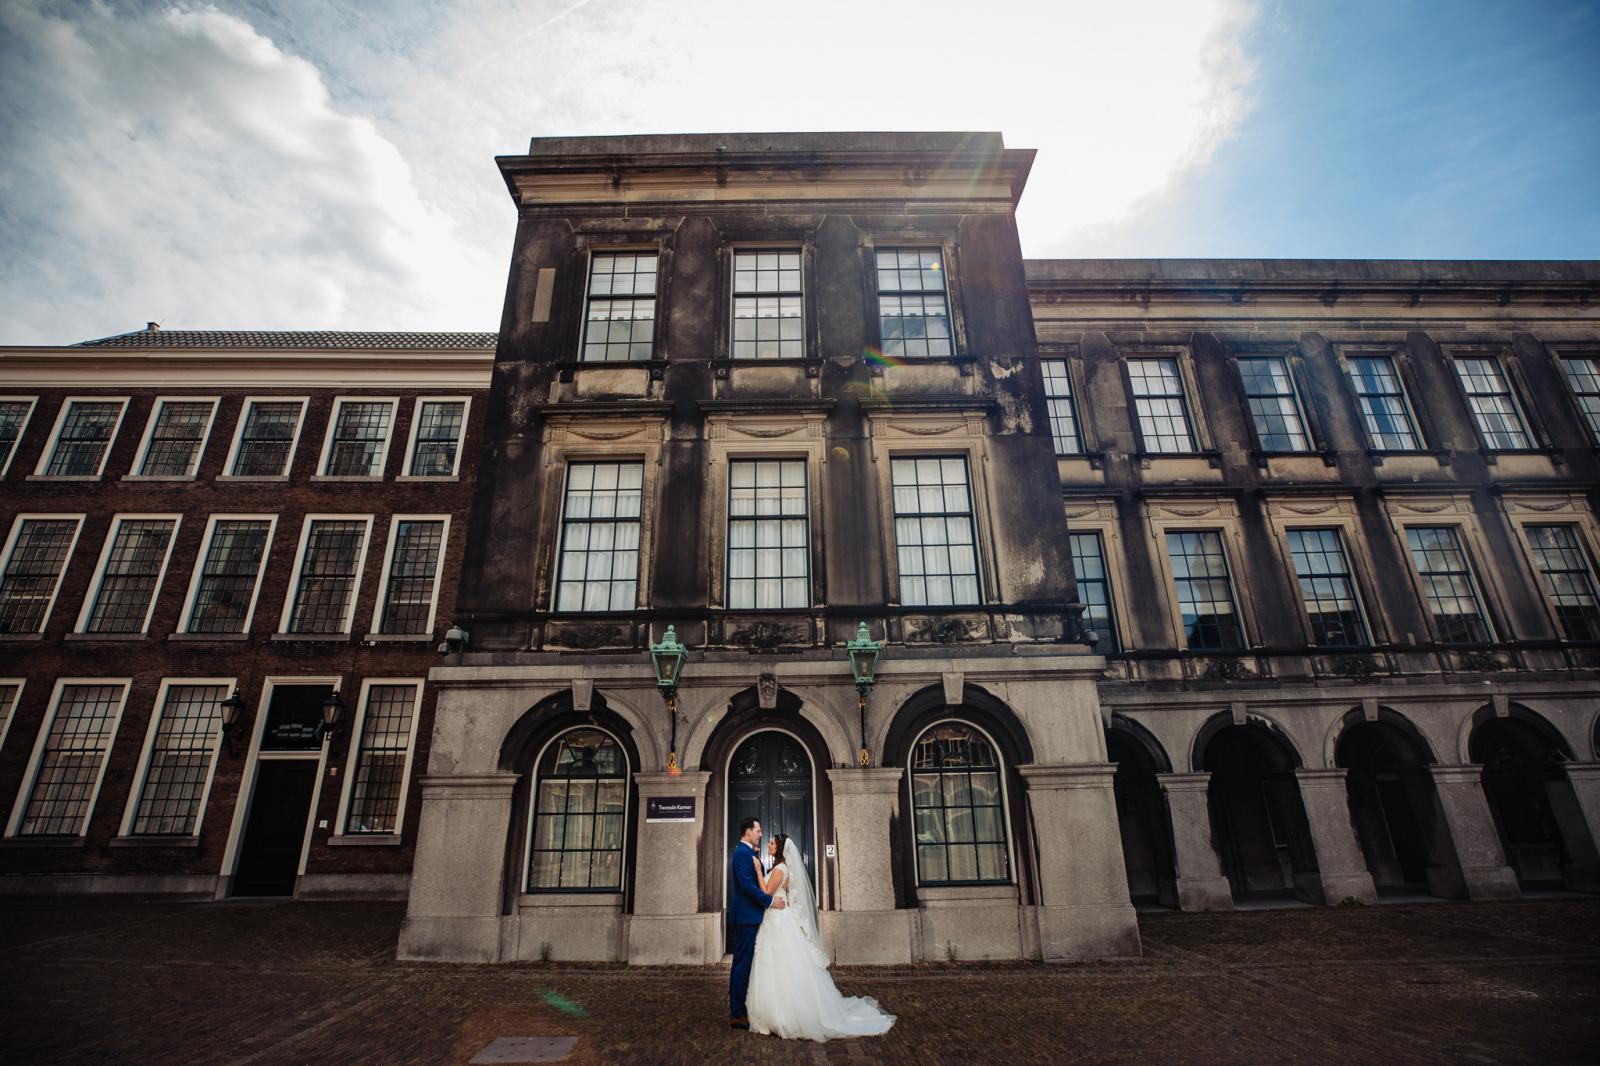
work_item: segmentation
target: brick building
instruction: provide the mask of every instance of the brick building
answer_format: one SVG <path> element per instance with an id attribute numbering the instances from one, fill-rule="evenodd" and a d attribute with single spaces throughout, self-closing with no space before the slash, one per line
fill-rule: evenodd
<path id="1" fill-rule="evenodd" d="M 428 750 L 434 699 L 425 679 L 450 614 L 471 498 L 471 461 L 482 426 L 494 334 L 164 332 L 153 328 L 70 347 L 0 349 L 0 511 L 5 527 L 0 577 L 0 892 L 160 892 L 194 896 L 404 894 L 416 827 L 415 792 L 406 785 Z M 222 737 L 223 702 L 237 694 L 234 722 Z M 337 719 L 332 731 L 318 728 L 336 693 Z"/>

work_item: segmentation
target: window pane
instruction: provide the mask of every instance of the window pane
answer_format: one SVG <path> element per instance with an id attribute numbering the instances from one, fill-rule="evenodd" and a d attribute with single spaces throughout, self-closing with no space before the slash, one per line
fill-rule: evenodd
<path id="1" fill-rule="evenodd" d="M 1419 450 L 1421 446 L 1401 382 L 1392 360 L 1385 356 L 1354 356 L 1346 360 L 1368 435 L 1374 449 L 1398 451 Z"/>
<path id="2" fill-rule="evenodd" d="M 359 402 L 343 401 L 338 406 L 334 430 L 324 474 L 331 476 L 375 476 L 382 473 L 381 464 L 387 443 L 393 404 L 386 402 Z"/>
<path id="3" fill-rule="evenodd" d="M 1187 644 L 1191 649 L 1235 649 L 1244 647 L 1243 633 L 1238 620 L 1231 592 L 1231 586 L 1220 534 L 1215 531 L 1169 532 L 1166 537 Z"/>
<path id="4" fill-rule="evenodd" d="M 639 531 L 642 500 L 642 463 L 570 463 L 563 509 L 563 524 L 555 609 L 560 612 L 598 612 L 628 610 L 636 605 Z"/>
<path id="5" fill-rule="evenodd" d="M 1580 411 L 1594 439 L 1600 442 L 1600 355 L 1563 357 L 1561 364 Z"/>
<path id="6" fill-rule="evenodd" d="M 435 581 L 444 536 L 445 522 L 438 520 L 404 520 L 397 523 L 379 632 L 386 634 L 427 634 L 435 597 Z"/>
<path id="7" fill-rule="evenodd" d="M 1286 360 L 1280 357 L 1241 358 L 1238 363 L 1254 425 L 1263 450 L 1275 452 L 1305 451 L 1309 445 L 1296 395 Z"/>
<path id="8" fill-rule="evenodd" d="M 1074 401 L 1068 364 L 1065 360 L 1042 360 L 1041 364 L 1055 453 L 1060 455 L 1081 453 L 1083 448 Z"/>
<path id="9" fill-rule="evenodd" d="M 580 728 L 566 733 L 546 748 L 539 762 L 527 883 L 528 890 L 589 890 L 616 891 L 621 887 L 628 772 L 627 760 L 614 738 L 596 729 Z"/>
<path id="10" fill-rule="evenodd" d="M 85 628 L 88 633 L 137 633 L 143 631 L 148 610 L 155 594 L 176 522 L 168 519 L 118 521 L 112 534 L 112 542 Z"/>
<path id="11" fill-rule="evenodd" d="M 1288 536 L 1292 557 L 1312 631 L 1314 644 L 1333 646 L 1362 646 L 1370 642 L 1338 529 L 1291 530 Z"/>
<path id="12" fill-rule="evenodd" d="M 0 579 L 0 633 L 41 633 L 77 530 L 77 520 L 43 519 L 23 519 Z"/>
<path id="13" fill-rule="evenodd" d="M 1456 371 L 1479 431 L 1487 448 L 1497 450 L 1531 448 L 1532 442 L 1501 367 L 1496 359 L 1485 357 L 1458 357 L 1454 363 Z"/>
<path id="14" fill-rule="evenodd" d="M 290 633 L 342 633 L 347 631 L 349 607 L 354 597 L 356 576 L 361 564 L 366 528 L 365 521 L 314 520 L 307 536 L 289 627 Z"/>
<path id="15" fill-rule="evenodd" d="M 223 686 L 173 685 L 169 687 L 158 713 L 157 730 L 131 830 L 133 834 L 191 835 L 197 831 L 201 801 L 210 774 L 220 733 L 220 703 L 228 694 Z"/>
<path id="16" fill-rule="evenodd" d="M 896 460 L 891 463 L 902 602 L 907 605 L 940 606 L 976 603 L 978 599 L 975 551 L 950 552 L 950 545 L 968 546 L 975 543 L 965 460 L 958 458 L 945 459 L 927 458 L 914 460 Z"/>
<path id="17" fill-rule="evenodd" d="M 1128 370 L 1134 396 L 1136 412 L 1145 450 L 1152 453 L 1188 453 L 1196 450 L 1188 415 L 1181 376 L 1176 359 L 1166 358 L 1129 359 Z"/>
<path id="18" fill-rule="evenodd" d="M 1100 534 L 1089 532 L 1068 534 L 1076 580 L 1078 600 L 1083 604 L 1082 623 L 1086 637 L 1093 641 L 1095 650 L 1103 655 L 1118 652 L 1119 647 L 1110 592 L 1110 587 Z"/>
<path id="19" fill-rule="evenodd" d="M 1597 595 L 1595 578 L 1587 553 L 1583 548 L 1575 526 L 1528 526 L 1525 530 L 1535 565 L 1565 636 L 1574 640 L 1600 640 L 1600 599 Z"/>
<path id="20" fill-rule="evenodd" d="M 411 464 L 408 474 L 412 476 L 449 476 L 454 473 L 461 436 L 465 405 L 460 401 L 428 401 L 420 405 Z"/>
<path id="21" fill-rule="evenodd" d="M 45 472 L 47 476 L 98 476 L 123 408 L 122 402 L 70 401 Z"/>
<path id="22" fill-rule="evenodd" d="M 941 251 L 934 249 L 879 249 L 876 254 L 879 299 L 880 335 L 885 355 L 894 358 L 948 358 L 954 354 Z"/>
<path id="23" fill-rule="evenodd" d="M 123 685 L 65 685 L 62 689 L 17 831 L 23 836 L 82 835 L 87 825 L 93 793 L 112 739 L 112 727 L 125 690 Z"/>
<path id="24" fill-rule="evenodd" d="M 992 746 L 976 729 L 962 722 L 944 722 L 925 731 L 912 748 L 911 776 L 919 881 L 923 885 L 947 883 L 1008 883 L 1010 879 L 999 763 Z"/>
<path id="25" fill-rule="evenodd" d="M 585 361 L 611 361 L 644 360 L 652 357 L 656 290 L 656 257 L 654 253 L 615 253 L 592 255 L 584 333 L 580 358 Z"/>
<path id="26" fill-rule="evenodd" d="M 290 455 L 302 411 L 300 402 L 253 402 L 248 405 L 235 459 L 230 473 L 234 476 L 282 476 L 287 473 Z"/>
<path id="27" fill-rule="evenodd" d="M 210 401 L 185 402 L 163 401 L 159 405 L 139 473 L 143 476 L 189 477 L 194 474 L 198 466 L 201 450 L 214 407 Z"/>
<path id="28" fill-rule="evenodd" d="M 193 633 L 242 633 L 254 594 L 270 531 L 270 522 L 263 520 L 227 520 L 216 522 L 207 548 L 186 631 Z"/>
<path id="29" fill-rule="evenodd" d="M 8 400 L 0 402 L 0 471 L 4 471 L 13 454 L 33 405 L 27 400 Z"/>
<path id="30" fill-rule="evenodd" d="M 396 832 L 403 799 L 402 784 L 409 755 L 413 720 L 419 689 L 414 685 L 374 685 L 369 687 L 345 831 L 351 834 Z"/>
<path id="31" fill-rule="evenodd" d="M 1439 631 L 1439 639 L 1445 642 L 1487 642 L 1493 638 L 1478 599 L 1475 581 L 1456 527 L 1412 527 L 1407 530 L 1408 542 L 1424 595 Z"/>
<path id="32" fill-rule="evenodd" d="M 736 252 L 733 301 L 734 334 L 731 354 L 734 359 L 776 358 L 795 359 L 805 356 L 803 297 L 801 290 L 800 253 L 796 251 Z"/>
<path id="33" fill-rule="evenodd" d="M 730 464 L 728 606 L 733 609 L 802 609 L 810 604 L 807 504 L 804 460 L 780 460 L 776 461 L 735 461 Z"/>

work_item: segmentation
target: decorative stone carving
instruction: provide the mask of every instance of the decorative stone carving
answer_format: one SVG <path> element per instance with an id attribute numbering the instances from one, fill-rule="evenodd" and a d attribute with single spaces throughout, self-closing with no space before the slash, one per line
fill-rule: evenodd
<path id="1" fill-rule="evenodd" d="M 574 711 L 586 713 L 591 710 L 594 685 L 593 678 L 574 678 L 572 684 L 572 706 Z"/>
<path id="2" fill-rule="evenodd" d="M 1491 652 L 1474 650 L 1462 652 L 1460 656 L 1461 670 L 1479 672 L 1499 672 L 1508 668 L 1506 663 L 1502 661 Z"/>
<path id="3" fill-rule="evenodd" d="M 729 643 L 744 646 L 753 650 L 765 651 L 788 645 L 802 645 L 808 643 L 805 627 L 801 625 L 764 621 L 751 624 L 735 630 L 729 637 Z"/>
<path id="4" fill-rule="evenodd" d="M 1257 679 L 1258 675 L 1248 664 L 1239 659 L 1228 658 L 1212 660 L 1206 664 L 1201 675 L 1204 679 L 1236 681 Z"/>
<path id="5" fill-rule="evenodd" d="M 958 618 L 923 618 L 911 620 L 911 630 L 907 640 L 914 642 L 947 644 L 978 639 L 978 635 L 974 633 L 973 628 L 966 620 Z"/>
<path id="6" fill-rule="evenodd" d="M 767 671 L 758 675 L 757 684 L 758 702 L 761 710 L 776 710 L 779 686 L 775 673 Z"/>
<path id="7" fill-rule="evenodd" d="M 1377 665 L 1370 656 L 1360 655 L 1345 655 L 1335 658 L 1332 662 L 1332 671 L 1336 676 L 1345 677 L 1369 677 L 1378 673 Z"/>
<path id="8" fill-rule="evenodd" d="M 589 650 L 620 642 L 622 631 L 619 626 L 592 623 L 571 626 L 555 631 L 553 643 L 564 646 Z"/>

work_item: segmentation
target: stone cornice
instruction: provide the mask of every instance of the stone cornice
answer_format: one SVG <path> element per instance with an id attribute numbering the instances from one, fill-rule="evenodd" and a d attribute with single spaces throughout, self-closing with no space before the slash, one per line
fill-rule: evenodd
<path id="1" fill-rule="evenodd" d="M 358 387 L 480 390 L 489 388 L 494 360 L 494 350 L 349 350 L 327 351 L 244 349 L 133 350 L 106 348 L 0 347 L 0 388 L 224 388 L 229 389 L 280 388 L 289 389 Z"/>

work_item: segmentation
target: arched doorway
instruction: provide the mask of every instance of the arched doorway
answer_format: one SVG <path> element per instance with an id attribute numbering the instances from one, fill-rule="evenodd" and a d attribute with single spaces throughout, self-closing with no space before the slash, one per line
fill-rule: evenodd
<path id="1" fill-rule="evenodd" d="M 727 818 L 726 851 L 731 851 L 740 837 L 738 825 L 748 816 L 760 819 L 763 829 L 762 850 L 781 832 L 796 840 L 812 883 L 816 884 L 814 777 L 812 762 L 799 738 L 787 732 L 770 727 L 748 735 L 730 754 L 727 769 Z M 727 885 L 724 904 L 727 914 L 733 888 L 731 881 Z"/>
<path id="2" fill-rule="evenodd" d="M 1235 900 L 1289 898 L 1295 894 L 1297 875 L 1315 874 L 1317 867 L 1304 808 L 1294 771 L 1300 762 L 1291 747 L 1265 726 L 1226 724 L 1202 739 L 1197 765 L 1211 774 L 1208 795 L 1214 839 Z"/>
<path id="3" fill-rule="evenodd" d="M 1434 789 L 1426 768 L 1431 759 L 1422 741 L 1393 722 L 1360 720 L 1350 723 L 1340 734 L 1335 747 L 1335 764 L 1345 771 L 1351 821 L 1376 888 L 1380 891 L 1426 891 L 1435 848 L 1434 837 L 1441 829 L 1433 815 Z"/>
<path id="4" fill-rule="evenodd" d="M 1553 729 L 1516 716 L 1501 717 L 1487 716 L 1473 729 L 1469 742 L 1469 759 L 1483 766 L 1483 785 L 1508 861 L 1522 887 L 1561 887 L 1570 857 L 1558 820 L 1558 807 L 1570 794 L 1570 787 L 1558 765 L 1568 757 Z"/>
<path id="5" fill-rule="evenodd" d="M 1170 819 L 1156 775 L 1168 769 L 1145 744 L 1125 729 L 1116 727 L 1106 730 L 1108 757 L 1115 764 L 1114 791 L 1130 898 L 1136 904 L 1160 903 L 1176 907 L 1175 870 L 1172 849 Z"/>

